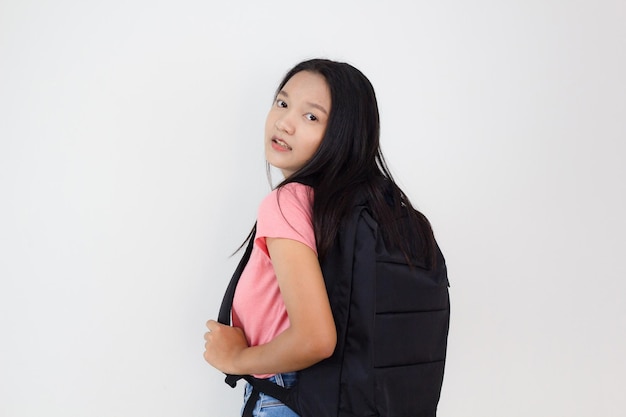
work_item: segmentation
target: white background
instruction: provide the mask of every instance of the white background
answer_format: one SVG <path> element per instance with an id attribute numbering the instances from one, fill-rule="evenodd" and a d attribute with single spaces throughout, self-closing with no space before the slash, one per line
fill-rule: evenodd
<path id="1" fill-rule="evenodd" d="M 238 258 L 229 258 L 253 223 L 258 202 L 268 191 L 261 143 L 265 115 L 282 74 L 302 59 L 320 56 L 351 62 L 369 76 L 377 91 L 381 108 L 383 148 L 394 173 L 415 204 L 430 218 L 448 261 L 453 308 L 448 361 L 439 414 L 443 416 L 623 416 L 626 380 L 626 263 L 626 1 L 491 0 L 467 1 L 250 1 L 244 2 L 116 0 L 104 2 L 0 0 L 0 416 L 105 416 L 236 416 L 242 389 L 231 390 L 202 359 L 204 322 L 216 316 L 221 296 Z"/>

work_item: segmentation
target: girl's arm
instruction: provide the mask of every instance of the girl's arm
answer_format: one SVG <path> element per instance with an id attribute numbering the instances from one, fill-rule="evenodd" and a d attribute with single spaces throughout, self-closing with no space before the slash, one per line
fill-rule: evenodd
<path id="1" fill-rule="evenodd" d="M 249 348 L 241 329 L 225 326 L 211 320 L 206 324 L 210 331 L 205 334 L 206 344 L 205 359 L 212 365 L 223 372 L 231 374 L 270 374 L 300 370 L 312 365 L 332 355 L 336 344 L 336 330 L 319 262 L 315 252 L 305 244 L 291 239 L 275 238 L 266 238 L 266 243 L 290 321 L 290 326 L 269 343 Z"/>

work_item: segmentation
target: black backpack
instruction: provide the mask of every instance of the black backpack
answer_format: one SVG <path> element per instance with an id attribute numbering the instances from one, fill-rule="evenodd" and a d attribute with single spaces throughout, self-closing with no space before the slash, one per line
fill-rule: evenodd
<path id="1" fill-rule="evenodd" d="M 331 357 L 298 372 L 296 385 L 291 388 L 283 388 L 269 381 L 252 377 L 228 375 L 225 381 L 234 388 L 240 378 L 252 384 L 253 392 L 244 409 L 243 417 L 251 416 L 258 397 L 258 392 L 263 392 L 281 401 L 302 417 L 435 417 L 443 379 L 450 314 L 447 273 L 443 256 L 438 247 L 434 268 L 412 259 L 410 266 L 401 251 L 387 248 L 367 207 L 363 205 L 357 207 L 343 225 L 335 244 L 322 263 L 322 270 L 329 297 L 338 336 L 336 349 Z M 230 325 L 230 314 L 235 287 L 252 249 L 252 238 L 224 296 L 218 319 L 223 324 Z"/>

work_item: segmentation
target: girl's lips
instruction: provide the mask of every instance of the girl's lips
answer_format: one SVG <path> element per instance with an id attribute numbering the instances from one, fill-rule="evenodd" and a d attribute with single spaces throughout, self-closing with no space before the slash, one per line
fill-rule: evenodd
<path id="1" fill-rule="evenodd" d="M 280 151 L 291 151 L 292 149 L 286 142 L 279 138 L 273 137 L 272 138 L 272 148 L 273 148 Z"/>

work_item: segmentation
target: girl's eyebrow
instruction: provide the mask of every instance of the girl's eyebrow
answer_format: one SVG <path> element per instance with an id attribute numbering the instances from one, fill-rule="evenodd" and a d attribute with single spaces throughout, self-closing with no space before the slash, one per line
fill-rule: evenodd
<path id="1" fill-rule="evenodd" d="M 318 109 L 324 113 L 324 114 L 328 115 L 328 113 L 326 109 L 322 106 L 318 104 L 311 102 L 306 102 L 306 104 L 310 106 Z M 284 96 L 285 98 L 289 98 L 289 96 L 287 92 L 283 90 L 282 90 L 278 92 L 277 96 Z"/>

